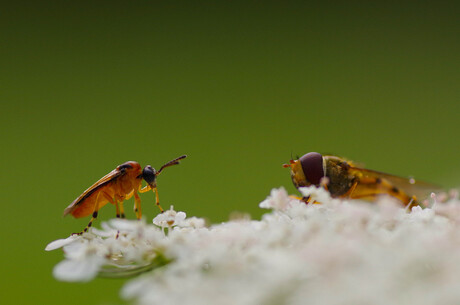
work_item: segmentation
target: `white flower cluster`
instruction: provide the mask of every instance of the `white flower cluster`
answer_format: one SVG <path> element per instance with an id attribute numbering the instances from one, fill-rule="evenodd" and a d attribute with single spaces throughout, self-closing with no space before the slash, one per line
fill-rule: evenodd
<path id="1" fill-rule="evenodd" d="M 98 275 L 142 274 L 126 283 L 121 292 L 123 298 L 133 300 L 138 304 L 240 304 L 418 304 L 460 304 L 460 200 L 452 198 L 431 208 L 414 208 L 409 213 L 390 199 L 384 199 L 374 204 L 357 201 L 345 201 L 333 199 L 324 190 L 311 187 L 302 190 L 303 194 L 321 203 L 308 205 L 289 196 L 284 189 L 274 189 L 260 207 L 272 210 L 259 221 L 242 219 L 205 227 L 203 219 L 186 217 L 185 213 L 170 210 L 156 217 L 153 225 L 138 221 L 116 220 L 103 224 L 103 229 L 53 242 L 47 246 L 47 250 L 63 247 L 66 259 L 55 267 L 54 274 L 57 279 L 68 281 L 87 281 Z"/>

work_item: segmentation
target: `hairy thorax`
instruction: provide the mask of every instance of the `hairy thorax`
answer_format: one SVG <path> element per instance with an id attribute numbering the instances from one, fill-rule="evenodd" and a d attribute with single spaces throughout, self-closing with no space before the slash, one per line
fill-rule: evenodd
<path id="1" fill-rule="evenodd" d="M 326 163 L 326 171 L 325 175 L 327 178 L 327 186 L 329 191 L 333 197 L 338 197 L 343 195 L 347 193 L 351 189 L 357 177 L 350 173 L 350 165 L 345 161 L 333 156 L 324 156 L 324 160 Z"/>

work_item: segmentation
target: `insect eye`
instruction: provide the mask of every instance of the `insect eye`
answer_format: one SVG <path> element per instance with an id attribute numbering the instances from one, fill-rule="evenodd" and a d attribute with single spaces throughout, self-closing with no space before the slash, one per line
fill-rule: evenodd
<path id="1" fill-rule="evenodd" d="M 156 178 L 156 170 L 149 165 L 148 165 L 143 169 L 142 174 L 142 176 L 145 181 L 150 184 L 154 182 Z"/>
<path id="2" fill-rule="evenodd" d="M 312 184 L 318 186 L 321 180 L 324 176 L 323 159 L 322 155 L 316 152 L 311 152 L 306 154 L 299 159 L 305 176 L 307 180 Z"/>

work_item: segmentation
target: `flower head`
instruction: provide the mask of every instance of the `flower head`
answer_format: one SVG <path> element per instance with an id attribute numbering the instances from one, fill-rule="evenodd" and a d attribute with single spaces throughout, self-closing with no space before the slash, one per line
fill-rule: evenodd
<path id="1" fill-rule="evenodd" d="M 103 224 L 103 230 L 94 230 L 82 236 L 57 241 L 48 245 L 48 250 L 63 246 L 66 259 L 55 267 L 55 277 L 61 280 L 86 281 L 97 275 L 143 274 L 129 281 L 122 289 L 122 298 L 134 300 L 138 304 L 278 304 L 406 304 L 443 304 L 459 302 L 458 284 L 460 280 L 460 266 L 457 261 L 460 256 L 460 201 L 453 197 L 445 204 L 439 203 L 432 209 L 415 208 L 408 212 L 385 197 L 376 204 L 352 200 L 345 201 L 332 198 L 320 188 L 309 187 L 301 190 L 302 194 L 322 203 L 307 204 L 289 196 L 284 189 L 274 189 L 260 207 L 271 209 L 260 220 L 240 219 L 205 227 L 203 219 L 186 217 L 185 213 L 171 209 L 156 217 L 152 224 L 136 221 L 116 220 Z M 163 228 L 168 228 L 168 234 L 163 234 Z"/>

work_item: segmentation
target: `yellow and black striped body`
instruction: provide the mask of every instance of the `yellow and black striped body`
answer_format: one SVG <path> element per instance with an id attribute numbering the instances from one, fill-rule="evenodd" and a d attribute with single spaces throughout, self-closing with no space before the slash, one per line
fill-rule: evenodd
<path id="1" fill-rule="evenodd" d="M 290 164 L 285 164 L 284 167 L 289 167 L 291 171 L 291 177 L 296 188 L 313 185 L 324 187 L 335 198 L 341 198 L 360 199 L 373 201 L 379 196 L 384 195 L 388 195 L 399 200 L 401 203 L 409 208 L 419 205 L 418 196 L 422 197 L 432 191 L 440 188 L 434 185 L 400 177 L 362 168 L 356 167 L 352 162 L 336 156 L 327 155 L 323 156 L 318 153 L 309 153 L 296 160 L 290 160 Z M 310 198 L 304 198 L 307 202 Z"/>

